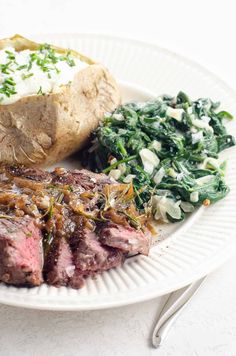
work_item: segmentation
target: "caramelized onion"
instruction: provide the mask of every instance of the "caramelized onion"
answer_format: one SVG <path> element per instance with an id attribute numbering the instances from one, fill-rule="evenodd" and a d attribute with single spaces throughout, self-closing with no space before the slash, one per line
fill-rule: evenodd
<path id="1" fill-rule="evenodd" d="M 105 183 L 100 190 L 95 187 L 94 189 L 87 188 L 87 190 L 78 186 L 72 187 L 59 181 L 55 183 L 50 177 L 46 180 L 39 181 L 40 176 L 37 171 L 38 176 L 33 180 L 34 172 L 30 171 L 31 178 L 18 175 L 14 176 L 12 171 L 8 176 L 7 181 L 2 182 L 3 191 L 1 191 L 1 181 L 0 184 L 0 212 L 4 216 L 15 216 L 15 219 L 26 214 L 35 217 L 35 224 L 45 233 L 45 244 L 49 244 L 52 239 L 61 237 L 70 238 L 79 226 L 84 226 L 92 231 L 96 228 L 98 224 L 110 221 L 119 225 L 130 225 L 139 229 L 146 226 L 147 220 L 147 215 L 140 215 L 136 209 L 134 202 L 134 192 L 132 184 Z M 68 173 L 64 168 L 57 168 L 53 173 L 60 176 Z"/>
<path id="2" fill-rule="evenodd" d="M 18 177 L 14 177 L 14 182 L 16 185 L 17 186 L 21 188 L 29 188 L 33 190 L 43 190 L 45 186 L 46 185 L 41 182 L 38 182 L 31 180 Z"/>

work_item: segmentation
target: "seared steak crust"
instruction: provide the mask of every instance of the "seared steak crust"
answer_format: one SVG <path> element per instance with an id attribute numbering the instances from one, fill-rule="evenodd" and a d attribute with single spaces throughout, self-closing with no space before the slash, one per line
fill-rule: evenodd
<path id="1" fill-rule="evenodd" d="M 71 250 L 69 245 L 65 239 L 61 238 L 54 241 L 47 255 L 44 266 L 45 275 L 45 279 L 46 283 L 56 286 L 67 286 L 70 279 L 74 273 L 75 268 L 73 262 L 73 258 Z"/>
<path id="2" fill-rule="evenodd" d="M 91 275 L 95 275 L 95 273 L 101 272 L 111 268 L 116 267 L 122 264 L 124 257 L 123 253 L 117 249 L 111 248 L 107 246 L 101 244 L 97 235 L 93 232 L 87 229 L 83 229 L 82 234 L 78 239 L 76 245 L 75 239 L 73 239 L 73 259 L 75 267 L 75 272 L 70 281 L 70 287 L 77 288 L 78 284 L 82 283 L 83 277 Z"/>

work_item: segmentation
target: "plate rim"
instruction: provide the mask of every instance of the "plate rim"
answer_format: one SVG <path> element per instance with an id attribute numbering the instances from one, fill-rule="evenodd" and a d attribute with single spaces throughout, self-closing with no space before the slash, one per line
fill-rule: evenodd
<path id="1" fill-rule="evenodd" d="M 209 268 L 207 273 L 200 271 L 196 274 L 196 278 L 192 279 L 191 276 L 185 279 L 180 283 L 178 283 L 178 287 L 174 288 L 170 287 L 163 289 L 160 294 L 155 291 L 150 292 L 142 296 L 134 297 L 128 301 L 124 299 L 124 300 L 108 302 L 106 304 L 102 303 L 98 305 L 69 304 L 65 305 L 61 304 L 53 304 L 38 302 L 31 301 L 30 303 L 27 301 L 17 301 L 6 300 L 0 296 L 0 304 L 33 310 L 42 310 L 55 312 L 58 311 L 66 312 L 67 311 L 90 311 L 111 309 L 140 303 L 155 299 L 173 292 L 182 288 L 206 276 L 220 268 L 223 264 L 235 255 L 236 255 L 236 251 L 230 248 L 233 243 L 226 248 L 229 250 L 228 254 L 223 254 L 223 257 L 214 264 L 211 263 L 211 267 Z"/>
<path id="2" fill-rule="evenodd" d="M 91 36 L 98 37 L 111 40 L 113 39 L 121 41 L 125 40 L 126 41 L 147 47 L 151 47 L 154 49 L 158 49 L 164 53 L 178 59 L 182 59 L 186 63 L 187 61 L 190 66 L 194 65 L 194 67 L 198 67 L 202 72 L 204 72 L 212 77 L 213 76 L 220 83 L 225 87 L 227 91 L 231 91 L 232 96 L 235 96 L 236 101 L 236 87 L 235 89 L 225 80 L 219 75 L 212 71 L 196 60 L 165 47 L 157 44 L 153 41 L 149 40 L 141 40 L 131 36 L 121 36 L 114 34 L 108 34 L 101 31 L 95 32 L 91 31 L 81 31 L 79 32 L 58 32 L 36 33 L 29 36 L 29 37 L 34 39 L 35 37 L 39 38 L 40 37 L 55 36 L 57 37 L 62 36 L 70 38 L 70 36 Z"/>

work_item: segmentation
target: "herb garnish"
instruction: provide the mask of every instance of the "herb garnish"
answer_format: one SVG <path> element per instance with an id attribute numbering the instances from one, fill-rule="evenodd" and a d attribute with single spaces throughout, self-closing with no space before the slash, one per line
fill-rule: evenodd
<path id="1" fill-rule="evenodd" d="M 30 74 L 22 74 L 22 79 L 24 80 L 34 75 L 33 73 L 28 73 Z"/>
<path id="2" fill-rule="evenodd" d="M 40 85 L 39 91 L 38 89 L 37 95 L 44 95 L 46 94 L 42 91 L 42 87 Z"/>
<path id="3" fill-rule="evenodd" d="M 7 50 L 4 52 L 8 54 L 7 59 L 11 60 L 15 60 L 15 56 L 14 53 L 8 50 Z"/>
<path id="4" fill-rule="evenodd" d="M 0 90 L 0 94 L 3 94 L 7 96 L 8 97 L 9 97 L 14 94 L 16 94 L 15 86 L 16 84 L 13 79 L 12 77 L 7 77 L 9 78 L 5 79 L 1 85 Z"/>
<path id="5" fill-rule="evenodd" d="M 44 235 L 43 240 L 44 254 L 46 257 L 48 253 L 51 245 L 54 239 L 54 235 L 52 231 L 48 232 L 45 232 Z"/>
<path id="6" fill-rule="evenodd" d="M 0 64 L 0 72 L 2 72 L 4 74 L 11 74 L 9 73 L 13 71 L 10 67 L 10 65 L 13 63 L 10 61 L 5 64 Z"/>
<path id="7" fill-rule="evenodd" d="M 27 68 L 27 67 L 26 63 L 25 65 L 21 65 L 17 67 L 17 70 L 22 70 Z"/>
<path id="8" fill-rule="evenodd" d="M 27 238 L 31 238 L 33 235 L 34 234 L 30 231 L 27 231 L 25 234 Z"/>
<path id="9" fill-rule="evenodd" d="M 60 71 L 56 66 L 56 64 L 61 61 L 65 61 L 70 67 L 75 66 L 75 62 L 71 56 L 69 51 L 65 56 L 58 55 L 55 51 L 51 46 L 47 44 L 42 44 L 44 45 L 40 45 L 39 49 L 37 52 L 31 53 L 30 57 L 30 61 L 28 67 L 29 71 L 32 67 L 34 61 L 39 67 L 40 67 L 43 72 L 49 72 L 53 70 L 55 70 L 58 75 Z"/>
<path id="10" fill-rule="evenodd" d="M 4 74 L 3 81 L 0 85 L 0 93 L 8 97 L 14 94 L 17 94 L 16 85 L 12 77 L 14 71 L 22 71 L 22 79 L 24 80 L 34 75 L 34 73 L 30 72 L 34 66 L 38 66 L 42 71 L 46 73 L 48 78 L 51 79 L 52 77 L 52 73 L 60 74 L 60 70 L 57 66 L 58 63 L 62 61 L 66 62 L 68 66 L 72 67 L 76 65 L 75 61 L 71 55 L 71 52 L 69 51 L 64 55 L 57 53 L 49 44 L 44 44 L 39 46 L 37 50 L 30 53 L 29 58 L 26 63 L 19 65 L 16 61 L 17 56 L 13 51 L 5 50 L 7 62 L 8 63 L 0 64 L 0 73 Z M 37 94 L 40 95 L 44 95 L 41 86 Z M 0 98 L 1 101 L 5 99 Z"/>

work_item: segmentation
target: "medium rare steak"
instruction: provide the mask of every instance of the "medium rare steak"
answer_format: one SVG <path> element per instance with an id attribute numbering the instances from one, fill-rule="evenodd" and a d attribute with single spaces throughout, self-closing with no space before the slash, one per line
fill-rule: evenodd
<path id="1" fill-rule="evenodd" d="M 73 253 L 76 269 L 80 270 L 82 274 L 87 275 L 92 274 L 97 271 L 102 271 L 113 267 L 118 265 L 122 263 L 123 258 L 123 254 L 119 250 L 111 248 L 101 244 L 97 235 L 92 231 L 85 229 L 83 238 L 79 240 L 77 248 Z"/>
<path id="2" fill-rule="evenodd" d="M 91 276 L 114 267 L 120 266 L 129 252 L 148 254 L 150 243 L 150 234 L 146 227 L 146 217 L 139 214 L 135 207 L 134 200 L 134 194 L 132 184 L 120 184 L 109 179 L 106 175 L 93 173 L 85 170 L 67 170 L 63 168 L 57 168 L 51 172 L 47 172 L 37 169 L 18 167 L 2 167 L 0 178 L 0 209 L 3 213 L 0 217 L 0 280 L 9 284 L 35 286 L 40 284 L 44 281 L 48 284 L 56 286 L 69 286 L 73 288 L 78 288 L 82 287 L 87 276 Z M 42 265 L 42 255 L 44 259 L 44 265 Z"/>
<path id="3" fill-rule="evenodd" d="M 42 250 L 42 237 L 40 229 L 35 225 L 34 221 L 31 217 L 25 216 L 24 218 L 8 219 L 0 219 L 0 280 L 1 280 L 8 284 L 34 286 L 40 285 L 43 281 L 42 272 L 43 257 Z"/>
<path id="4" fill-rule="evenodd" d="M 141 253 L 147 255 L 149 251 L 150 245 L 150 233 L 146 228 L 145 233 L 130 226 L 124 226 L 113 223 L 108 223 L 104 225 L 99 230 L 100 241 L 104 244 L 111 247 L 116 248 L 124 252 Z"/>
<path id="5" fill-rule="evenodd" d="M 117 249 L 114 249 L 101 244 L 98 237 L 94 232 L 87 229 L 83 229 L 83 230 L 78 238 L 77 245 L 73 236 L 73 258 L 75 266 L 75 272 L 70 281 L 70 287 L 77 288 L 81 286 L 83 279 L 83 277 L 107 270 L 114 267 L 120 266 L 124 260 L 124 256 L 122 252 Z"/>

